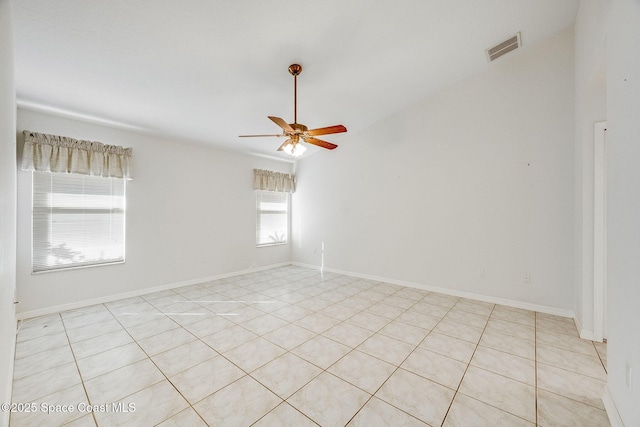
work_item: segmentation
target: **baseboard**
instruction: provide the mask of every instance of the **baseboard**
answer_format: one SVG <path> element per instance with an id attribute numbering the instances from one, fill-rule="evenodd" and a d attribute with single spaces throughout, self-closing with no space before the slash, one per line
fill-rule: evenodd
<path id="1" fill-rule="evenodd" d="M 575 319 L 575 312 L 553 307 L 494 297 L 462 291 L 400 280 L 389 278 L 359 273 L 330 268 L 324 268 L 324 271 L 334 273 L 371 280 L 420 289 L 432 292 L 436 292 L 457 297 L 461 297 L 497 304 L 534 311 L 542 313 Z M 297 266 L 315 269 L 319 269 L 319 266 L 296 262 L 290 263 Z"/>
<path id="2" fill-rule="evenodd" d="M 587 340 L 594 341 L 594 333 L 595 332 L 584 329 L 582 324 L 579 318 L 576 316 L 574 319 L 575 324 L 577 329 L 579 333 L 580 338 Z"/>
<path id="3" fill-rule="evenodd" d="M 580 338 L 591 341 L 598 342 L 602 342 L 604 341 L 603 337 L 596 338 L 596 335 L 594 331 L 585 329 L 581 323 L 579 318 L 576 316 L 574 319 L 577 329 L 578 329 Z"/>
<path id="4" fill-rule="evenodd" d="M 286 262 L 217 275 L 199 278 L 181 282 L 172 283 L 154 287 L 87 300 L 17 313 L 17 319 L 22 320 L 84 307 L 147 294 L 200 283 L 227 278 L 249 273 L 266 270 L 288 265 L 292 265 L 319 270 L 319 266 L 296 262 Z M 575 314 L 571 311 L 557 308 L 494 297 L 462 291 L 394 279 L 324 267 L 324 271 L 371 280 L 383 282 L 461 297 L 544 313 L 575 319 Z"/>
<path id="5" fill-rule="evenodd" d="M 609 393 L 608 387 L 607 387 L 603 396 L 602 399 L 605 409 L 611 425 L 611 427 L 625 427 L 621 417 L 614 402 L 611 397 Z"/>
<path id="6" fill-rule="evenodd" d="M 290 265 L 290 261 L 284 263 L 280 263 L 217 275 L 188 280 L 180 282 L 172 283 L 144 289 L 97 298 L 33 310 L 17 313 L 17 320 L 23 320 L 36 317 L 89 306 L 148 294 L 161 291 L 202 283 L 210 281 L 223 279 L 236 276 L 270 269 Z"/>
<path id="7" fill-rule="evenodd" d="M 579 329 L 580 333 L 580 338 L 591 341 L 596 341 L 594 335 L 592 331 L 582 330 L 584 329 Z"/>
<path id="8" fill-rule="evenodd" d="M 591 341 L 599 341 L 595 339 L 595 337 L 593 331 L 589 331 L 578 327 L 580 338 Z M 578 318 L 574 319 L 577 324 L 577 319 Z"/>

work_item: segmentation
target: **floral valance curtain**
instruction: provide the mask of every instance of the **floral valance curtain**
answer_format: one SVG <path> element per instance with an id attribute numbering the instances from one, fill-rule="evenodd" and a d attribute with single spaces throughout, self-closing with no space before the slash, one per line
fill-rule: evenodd
<path id="1" fill-rule="evenodd" d="M 259 190 L 264 190 L 282 192 L 294 193 L 296 184 L 295 179 L 295 175 L 259 169 L 254 169 L 254 189 Z"/>
<path id="2" fill-rule="evenodd" d="M 67 137 L 44 134 L 24 130 L 25 141 L 22 165 L 23 170 L 50 172 L 59 173 L 70 173 L 86 175 L 130 179 L 130 162 L 133 148 L 124 148 L 120 146 L 108 145 L 98 142 L 77 140 Z"/>

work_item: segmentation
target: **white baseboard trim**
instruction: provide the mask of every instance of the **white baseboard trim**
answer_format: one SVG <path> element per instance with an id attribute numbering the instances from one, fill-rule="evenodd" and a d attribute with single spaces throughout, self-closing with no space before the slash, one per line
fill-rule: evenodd
<path id="1" fill-rule="evenodd" d="M 611 397 L 609 393 L 608 387 L 607 387 L 603 396 L 602 399 L 605 409 L 611 425 L 611 427 L 625 427 L 621 417 L 614 402 Z"/>
<path id="2" fill-rule="evenodd" d="M 580 330 L 580 338 L 591 341 L 596 341 L 594 335 L 592 331 L 582 330 Z"/>
<path id="3" fill-rule="evenodd" d="M 324 268 L 324 271 L 355 277 L 419 289 L 458 297 L 462 297 L 490 303 L 498 304 L 554 315 L 575 319 L 575 312 L 553 307 L 494 297 L 462 291 L 434 286 L 399 280 L 383 277 L 353 272 L 330 268 Z M 319 266 L 296 262 L 291 262 L 292 265 L 320 270 Z"/>
<path id="4" fill-rule="evenodd" d="M 574 319 L 577 329 L 578 329 L 580 338 L 587 340 L 594 341 L 594 333 L 595 332 L 584 329 L 582 323 L 581 325 L 580 319 L 576 316 Z"/>
<path id="5" fill-rule="evenodd" d="M 227 278 L 236 276 L 270 269 L 290 265 L 290 262 L 285 262 L 238 271 L 173 283 L 133 291 L 86 300 L 28 311 L 17 313 L 17 320 L 23 320 L 36 317 L 89 306 L 148 294 L 161 291 Z"/>
<path id="6" fill-rule="evenodd" d="M 591 331 L 586 330 L 578 328 L 580 332 L 580 338 L 591 341 L 597 341 L 595 338 L 594 333 Z"/>
<path id="7" fill-rule="evenodd" d="M 604 341 L 603 337 L 596 338 L 596 333 L 592 330 L 585 329 L 581 323 L 577 315 L 574 319 L 577 328 L 579 332 L 580 338 L 591 341 L 598 342 L 604 342 Z"/>
<path id="8" fill-rule="evenodd" d="M 205 277 L 179 282 L 123 293 L 49 307 L 17 313 L 17 319 L 22 320 L 103 303 L 134 297 L 175 288 L 197 284 L 275 268 L 288 265 L 292 265 L 319 270 L 319 266 L 296 262 L 285 262 L 212 276 Z M 383 282 L 461 297 L 544 313 L 575 319 L 575 313 L 569 310 L 494 297 L 462 291 L 377 276 L 329 268 L 325 268 L 324 271 L 371 280 Z"/>

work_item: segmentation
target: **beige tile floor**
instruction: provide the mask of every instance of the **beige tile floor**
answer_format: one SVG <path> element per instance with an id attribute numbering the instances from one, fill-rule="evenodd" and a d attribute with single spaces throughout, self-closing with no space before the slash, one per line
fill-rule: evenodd
<path id="1" fill-rule="evenodd" d="M 606 376 L 606 345 L 580 339 L 571 319 L 388 284 L 290 266 L 111 302 L 23 321 L 18 332 L 13 388 L 13 403 L 35 403 L 11 414 L 11 426 L 295 426 L 609 426 L 602 402 Z"/>

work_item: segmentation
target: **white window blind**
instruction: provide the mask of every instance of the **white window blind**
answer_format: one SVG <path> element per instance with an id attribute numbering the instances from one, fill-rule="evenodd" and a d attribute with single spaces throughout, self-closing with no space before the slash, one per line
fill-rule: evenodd
<path id="1" fill-rule="evenodd" d="M 83 175 L 40 172 L 33 171 L 33 216 L 32 221 L 33 235 L 32 260 L 33 272 L 39 272 L 67 268 L 119 262 L 123 262 L 125 257 L 125 179 L 97 177 Z"/>
<path id="2" fill-rule="evenodd" d="M 286 244 L 288 240 L 289 218 L 289 193 L 271 191 L 257 190 L 256 193 L 257 218 L 256 223 L 256 240 L 257 246 L 261 246 L 279 244 Z"/>

